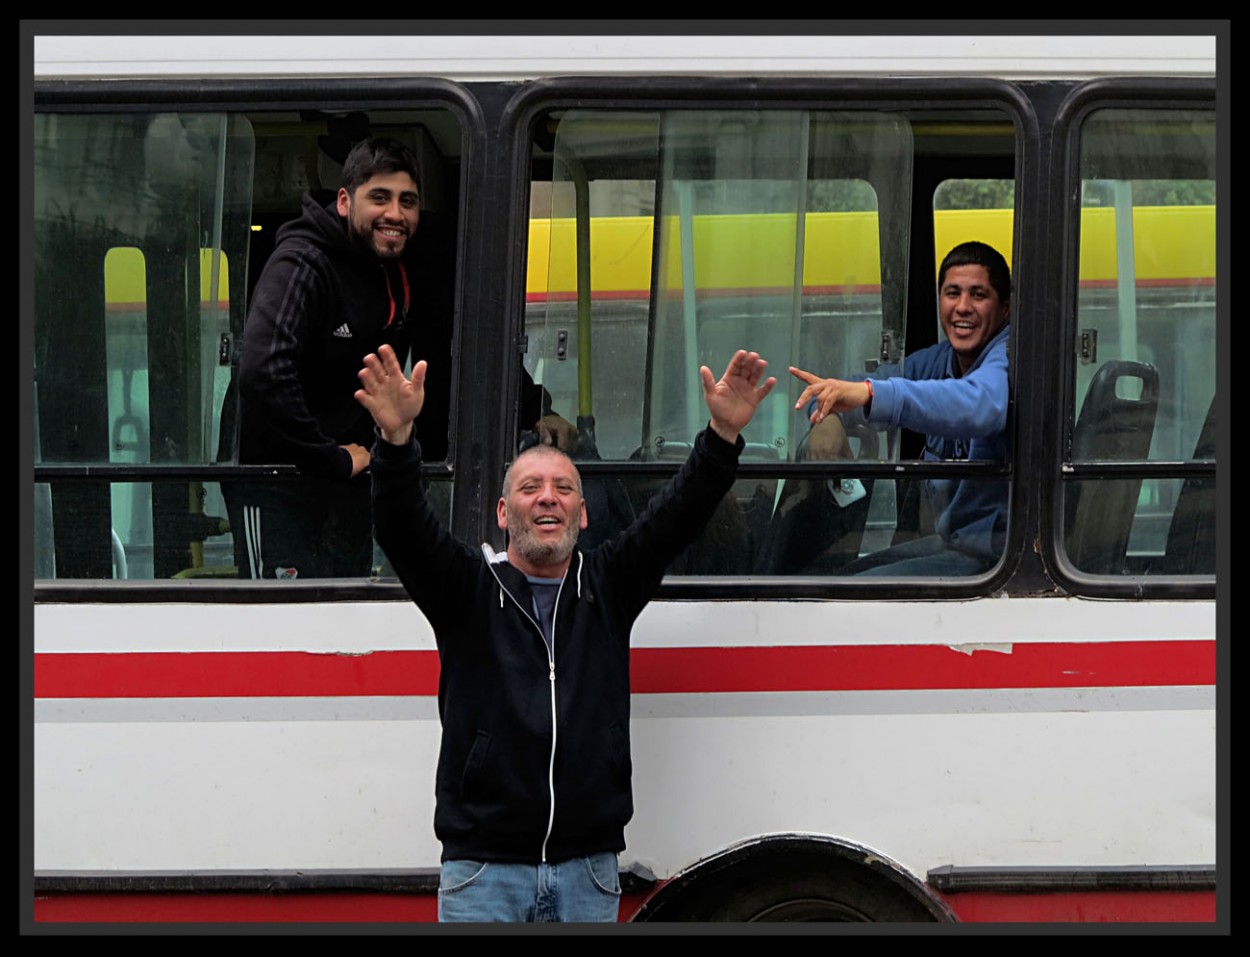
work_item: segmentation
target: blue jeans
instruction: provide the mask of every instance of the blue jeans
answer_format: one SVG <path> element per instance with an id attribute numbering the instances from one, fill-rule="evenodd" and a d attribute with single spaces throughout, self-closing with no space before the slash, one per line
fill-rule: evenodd
<path id="1" fill-rule="evenodd" d="M 442 866 L 438 896 L 438 918 L 440 922 L 617 922 L 620 897 L 618 858 L 614 852 L 604 852 L 550 864 L 530 864 L 483 862 L 462 859 L 445 861 Z"/>

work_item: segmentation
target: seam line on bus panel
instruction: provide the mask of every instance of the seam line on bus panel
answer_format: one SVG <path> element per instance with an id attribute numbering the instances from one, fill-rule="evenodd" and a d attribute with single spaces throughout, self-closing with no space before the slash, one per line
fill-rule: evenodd
<path id="1" fill-rule="evenodd" d="M 926 690 L 679 693 L 637 693 L 632 696 L 633 720 L 722 717 L 764 718 L 942 714 L 958 715 L 1003 714 L 1213 711 L 1216 695 L 1213 686 L 1169 686 L 1161 687 L 992 689 L 988 690 L 930 689 Z M 34 700 L 34 719 L 37 724 L 72 723 L 122 723 L 364 721 L 438 721 L 437 698 L 433 695 L 393 695 L 389 696 L 333 696 L 157 698 L 42 698 Z"/>

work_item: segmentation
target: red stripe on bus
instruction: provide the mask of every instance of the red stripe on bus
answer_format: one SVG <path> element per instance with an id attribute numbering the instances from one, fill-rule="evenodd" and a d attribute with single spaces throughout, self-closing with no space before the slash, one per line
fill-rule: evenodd
<path id="1" fill-rule="evenodd" d="M 437 694 L 438 660 L 436 652 L 376 652 L 361 654 L 315 654 L 303 652 L 236 652 L 36 654 L 34 684 L 36 698 L 93 698 L 432 695 Z"/>
<path id="2" fill-rule="evenodd" d="M 1216 897 L 1213 891 L 1159 890 L 1155 891 L 1070 891 L 1023 893 L 969 892 L 943 895 L 962 922 L 1099 922 L 1116 923 L 1183 922 L 1205 923 L 1216 921 Z"/>
<path id="3" fill-rule="evenodd" d="M 433 894 L 346 892 L 330 893 L 165 893 L 143 892 L 123 893 L 56 894 L 35 897 L 34 920 L 38 923 L 134 923 L 217 922 L 386 923 L 437 922 L 437 896 Z"/>
<path id="4" fill-rule="evenodd" d="M 1005 652 L 980 648 L 969 652 L 934 646 L 859 646 L 639 649 L 632 656 L 632 690 L 639 693 L 979 689 L 1014 688 L 1114 687 L 1214 684 L 1214 642 L 1145 641 L 1089 644 L 1020 644 Z"/>
<path id="5" fill-rule="evenodd" d="M 34 920 L 38 923 L 119 923 L 196 922 L 409 923 L 437 921 L 437 894 L 429 893 L 352 891 L 270 893 L 250 892 L 225 893 L 203 892 L 165 893 L 140 891 L 124 893 L 51 893 L 34 898 Z M 622 893 L 618 919 L 626 920 L 641 907 L 646 894 L 639 892 Z"/>
<path id="6" fill-rule="evenodd" d="M 1122 687 L 1214 685 L 1216 648 L 1213 641 L 1129 641 L 1091 644 L 1053 643 L 1015 645 L 1009 652 L 980 649 L 968 652 L 933 646 L 831 646 L 641 648 L 632 651 L 632 690 L 636 693 L 684 693 Z M 278 697 L 297 696 L 431 696 L 437 694 L 439 662 L 435 651 L 379 651 L 365 654 L 315 654 L 303 652 L 49 653 L 35 655 L 34 686 L 36 698 Z"/>
<path id="7" fill-rule="evenodd" d="M 59 893 L 35 897 L 34 918 L 36 923 L 73 922 L 123 923 L 180 922 L 380 922 L 432 922 L 437 920 L 436 894 L 387 893 L 338 891 L 330 893 L 153 893 Z M 978 892 L 946 896 L 961 922 L 1212 922 L 1216 920 L 1215 893 L 1199 891 L 1156 891 L 1134 892 L 1085 891 L 1024 894 Z M 619 915 L 624 921 L 639 908 L 644 894 L 623 895 Z"/>

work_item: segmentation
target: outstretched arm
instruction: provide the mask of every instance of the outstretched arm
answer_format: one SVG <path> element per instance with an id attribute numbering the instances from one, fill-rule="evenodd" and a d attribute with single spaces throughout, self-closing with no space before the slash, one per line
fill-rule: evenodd
<path id="1" fill-rule="evenodd" d="M 872 398 L 872 387 L 866 382 L 854 382 L 830 378 L 823 378 L 791 366 L 790 373 L 806 385 L 795 405 L 795 409 L 802 409 L 809 401 L 816 400 L 817 405 L 811 416 L 811 423 L 818 424 L 831 413 L 848 412 L 868 405 Z"/>
<path id="2" fill-rule="evenodd" d="M 725 441 L 735 443 L 741 430 L 749 423 L 758 405 L 776 385 L 776 377 L 769 377 L 762 385 L 758 385 L 768 365 L 757 353 L 739 350 L 731 359 L 724 374 L 719 381 L 714 381 L 711 371 L 704 365 L 700 370 L 706 402 L 711 416 L 710 427 Z"/>
<path id="3" fill-rule="evenodd" d="M 410 441 L 414 421 L 420 413 L 425 399 L 424 384 L 427 365 L 423 359 L 415 364 L 411 378 L 406 377 L 392 348 L 384 343 L 377 353 L 364 357 L 364 368 L 357 374 L 363 387 L 355 392 L 355 399 L 370 412 L 384 441 L 397 445 L 404 445 Z"/>

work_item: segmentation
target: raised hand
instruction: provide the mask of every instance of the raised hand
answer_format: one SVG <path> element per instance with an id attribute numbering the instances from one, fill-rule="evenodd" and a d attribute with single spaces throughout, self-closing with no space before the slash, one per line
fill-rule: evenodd
<path id="1" fill-rule="evenodd" d="M 865 382 L 855 382 L 819 377 L 795 367 L 789 367 L 790 373 L 806 385 L 795 405 L 795 409 L 801 409 L 814 398 L 818 403 L 809 420 L 814 424 L 823 421 L 829 414 L 850 411 L 867 405 L 872 396 L 870 385 Z"/>
<path id="2" fill-rule="evenodd" d="M 758 405 L 771 391 L 776 384 L 776 377 L 769 377 L 761 386 L 759 383 L 768 365 L 757 353 L 739 350 L 731 359 L 723 376 L 715 382 L 711 371 L 704 365 L 700 370 L 705 398 L 711 418 L 711 427 L 724 441 L 735 442 L 740 432 L 750 421 Z"/>
<path id="3" fill-rule="evenodd" d="M 357 374 L 363 387 L 354 394 L 357 401 L 370 412 L 384 440 L 393 444 L 406 444 L 411 437 L 412 423 L 420 413 L 424 402 L 424 383 L 427 365 L 424 360 L 416 363 L 410 378 L 406 377 L 392 348 L 384 343 L 376 353 L 365 356 L 363 369 Z"/>

